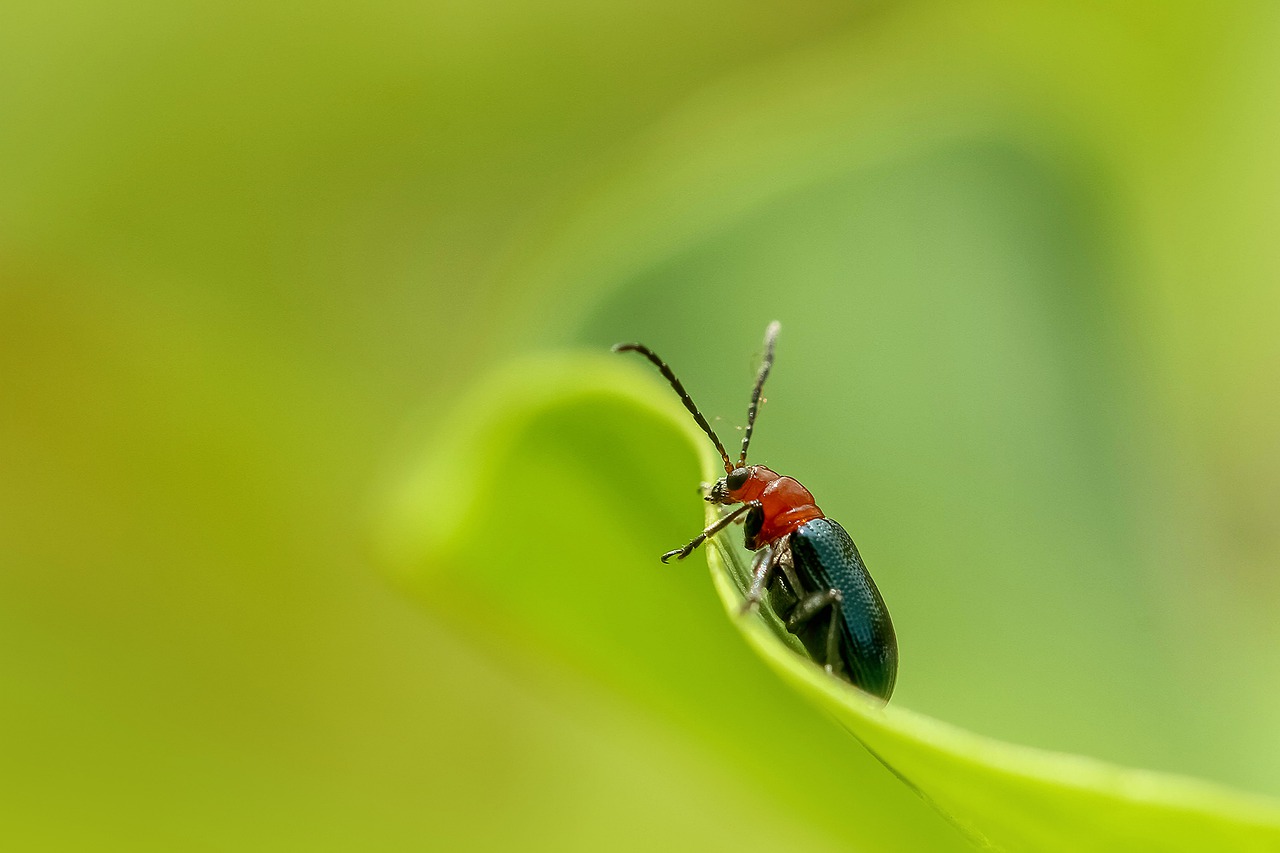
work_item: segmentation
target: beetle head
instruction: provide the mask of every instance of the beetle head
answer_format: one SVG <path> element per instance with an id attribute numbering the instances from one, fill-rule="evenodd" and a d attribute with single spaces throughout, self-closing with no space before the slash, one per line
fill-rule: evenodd
<path id="1" fill-rule="evenodd" d="M 714 483 L 705 499 L 712 503 L 725 504 L 736 503 L 740 500 L 732 496 L 746 485 L 752 474 L 755 466 L 741 466 L 734 469 Z"/>

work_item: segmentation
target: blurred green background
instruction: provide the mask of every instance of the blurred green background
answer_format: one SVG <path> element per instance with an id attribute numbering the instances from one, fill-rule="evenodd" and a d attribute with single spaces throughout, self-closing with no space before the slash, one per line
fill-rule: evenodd
<path id="1" fill-rule="evenodd" d="M 520 355 L 639 339 L 660 350 L 727 434 L 742 416 L 766 321 L 783 321 L 779 355 L 752 456 L 802 479 L 856 538 L 893 609 L 904 653 L 897 702 L 987 735 L 1280 794 L 1280 573 L 1280 292 L 1275 238 L 1280 219 L 1280 11 L 1273 4 L 711 3 L 18 3 L 7 5 L 0 31 L 0 832 L 13 849 L 430 849 L 775 846 L 784 838 L 824 850 L 848 840 L 792 802 L 749 824 L 734 771 L 676 725 L 635 714 L 626 691 L 570 667 L 517 665 L 390 584 L 370 545 L 388 486 L 480 378 Z M 680 580 L 706 617 L 724 621 L 698 561 Z M 702 519 L 693 495 L 664 529 L 694 531 Z M 655 555 L 679 542 L 638 536 L 626 548 Z M 554 544 L 570 563 L 600 559 Z"/>

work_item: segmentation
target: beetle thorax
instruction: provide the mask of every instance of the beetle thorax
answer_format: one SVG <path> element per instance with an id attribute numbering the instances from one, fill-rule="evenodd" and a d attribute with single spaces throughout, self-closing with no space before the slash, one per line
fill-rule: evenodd
<path id="1" fill-rule="evenodd" d="M 794 531 L 807 522 L 824 516 L 808 489 L 793 478 L 781 476 L 765 466 L 757 465 L 748 467 L 745 482 L 737 489 L 729 489 L 726 476 L 713 487 L 711 499 L 719 503 L 729 504 L 759 502 L 762 516 L 762 524 L 756 540 L 761 547 Z"/>

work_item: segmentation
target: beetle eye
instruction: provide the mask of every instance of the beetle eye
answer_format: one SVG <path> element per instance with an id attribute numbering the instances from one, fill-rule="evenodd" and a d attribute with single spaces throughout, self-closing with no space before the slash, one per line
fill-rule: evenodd
<path id="1" fill-rule="evenodd" d="M 727 475 L 726 480 L 726 485 L 729 490 L 736 491 L 744 486 L 749 477 L 749 469 L 744 467 L 736 469 Z"/>

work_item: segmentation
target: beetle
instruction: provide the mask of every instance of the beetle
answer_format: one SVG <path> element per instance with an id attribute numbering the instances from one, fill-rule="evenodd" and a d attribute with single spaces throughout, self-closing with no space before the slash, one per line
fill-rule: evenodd
<path id="1" fill-rule="evenodd" d="M 739 457 L 736 464 L 671 368 L 651 349 L 640 343 L 615 344 L 613 352 L 637 352 L 656 366 L 721 455 L 726 473 L 707 489 L 705 500 L 714 504 L 737 507 L 719 518 L 682 547 L 663 553 L 661 561 L 682 560 L 709 538 L 735 522 L 743 522 L 746 549 L 755 552 L 742 613 L 757 607 L 766 590 L 776 614 L 825 670 L 886 701 L 895 685 L 898 661 L 897 641 L 888 610 L 852 539 L 840 524 L 825 516 L 810 491 L 794 478 L 780 475 L 764 465 L 747 465 L 746 460 L 765 381 L 773 366 L 775 345 L 780 326 L 775 320 L 766 330 L 764 356 L 753 388 Z"/>

